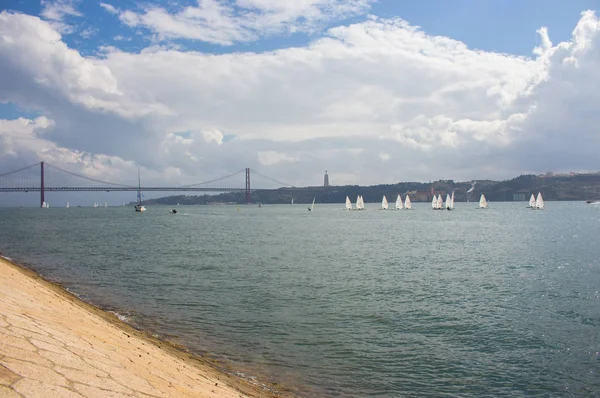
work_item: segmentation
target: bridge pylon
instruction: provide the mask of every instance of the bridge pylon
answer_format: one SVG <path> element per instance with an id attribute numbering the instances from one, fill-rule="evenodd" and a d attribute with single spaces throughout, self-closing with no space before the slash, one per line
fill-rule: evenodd
<path id="1" fill-rule="evenodd" d="M 251 193 L 250 174 L 250 168 L 246 168 L 245 170 L 246 174 L 245 183 L 245 190 L 246 194 L 247 204 L 250 204 L 251 202 Z"/>
<path id="2" fill-rule="evenodd" d="M 43 205 L 45 201 L 45 189 L 44 170 L 44 163 L 42 160 L 40 163 L 41 178 L 40 191 L 40 207 L 43 207 Z"/>

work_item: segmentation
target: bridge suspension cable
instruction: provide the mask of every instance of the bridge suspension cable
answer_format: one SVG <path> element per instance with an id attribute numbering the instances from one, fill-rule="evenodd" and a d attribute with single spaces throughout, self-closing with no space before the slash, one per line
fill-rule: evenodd
<path id="1" fill-rule="evenodd" d="M 208 184 L 214 182 L 220 181 L 234 176 L 242 173 L 246 171 L 245 170 L 241 170 L 231 174 L 211 180 L 203 182 L 192 184 L 180 186 L 180 188 L 190 188 L 195 186 Z"/>
<path id="2" fill-rule="evenodd" d="M 280 181 L 262 174 L 254 170 L 251 171 L 251 172 L 263 178 L 280 185 L 285 187 L 289 187 L 293 188 L 294 186 L 285 182 Z"/>
<path id="3" fill-rule="evenodd" d="M 15 170 L 1 174 L 0 173 L 0 177 L 1 177 L 17 173 L 21 171 L 35 167 L 40 165 L 39 161 L 38 163 L 21 168 L 17 170 Z"/>
<path id="4" fill-rule="evenodd" d="M 134 188 L 134 186 L 104 181 L 81 175 L 80 175 L 76 173 L 65 170 L 56 166 L 50 165 L 52 164 L 45 163 L 46 166 L 58 170 L 67 174 L 87 180 L 91 181 L 108 185 L 123 187 L 130 188 Z"/>

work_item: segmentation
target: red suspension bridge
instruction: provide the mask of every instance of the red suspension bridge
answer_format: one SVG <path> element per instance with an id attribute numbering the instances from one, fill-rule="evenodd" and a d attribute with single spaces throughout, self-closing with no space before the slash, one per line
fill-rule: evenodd
<path id="1" fill-rule="evenodd" d="M 75 173 L 44 162 L 40 162 L 15 170 L 0 174 L 0 192 L 40 192 L 40 206 L 45 200 L 45 192 L 63 192 L 102 191 L 109 192 L 113 191 L 122 192 L 138 191 L 138 186 L 109 182 Z M 255 171 L 251 171 L 249 167 L 234 173 L 207 181 L 187 185 L 167 187 L 151 186 L 141 186 L 139 190 L 147 192 L 237 192 L 245 194 L 246 200 L 250 204 L 252 191 L 277 189 L 273 187 L 268 188 L 251 188 L 251 175 L 260 177 L 262 181 L 268 181 L 271 185 L 276 184 L 277 188 L 286 187 L 292 187 L 292 185 L 277 180 Z"/>

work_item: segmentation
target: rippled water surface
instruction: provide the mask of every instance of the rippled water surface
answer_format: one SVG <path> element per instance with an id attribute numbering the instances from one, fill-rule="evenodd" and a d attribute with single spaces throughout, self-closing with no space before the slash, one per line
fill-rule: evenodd
<path id="1" fill-rule="evenodd" d="M 304 206 L 179 206 L 181 214 L 170 215 L 167 207 L 152 206 L 143 214 L 133 212 L 131 207 L 102 208 L 0 209 L 0 250 L 98 305 L 131 314 L 133 321 L 198 351 L 210 353 L 232 368 L 280 382 L 307 396 L 598 396 L 600 389 L 600 207 L 580 203 L 548 202 L 546 211 L 531 211 L 522 203 L 491 203 L 489 210 L 476 210 L 474 203 L 457 203 L 455 211 L 432 211 L 427 204 L 416 204 L 413 211 L 378 211 L 373 203 L 364 212 L 341 211 L 341 205 L 317 205 L 312 213 Z"/>

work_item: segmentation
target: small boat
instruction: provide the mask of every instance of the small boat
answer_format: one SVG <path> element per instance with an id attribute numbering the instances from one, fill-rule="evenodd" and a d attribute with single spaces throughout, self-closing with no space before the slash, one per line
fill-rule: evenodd
<path id="1" fill-rule="evenodd" d="M 135 211 L 138 212 L 145 212 L 146 210 L 145 206 L 142 203 L 141 186 L 139 168 L 138 166 L 138 182 L 137 199 L 137 203 L 134 207 Z"/>
<path id="2" fill-rule="evenodd" d="M 362 195 L 358 195 L 356 203 L 356 210 L 364 210 L 364 201 L 362 197 Z"/>
<path id="3" fill-rule="evenodd" d="M 294 203 L 294 199 L 292 197 L 291 201 L 291 205 L 295 204 Z"/>
<path id="4" fill-rule="evenodd" d="M 477 208 L 486 209 L 488 208 L 488 203 L 486 199 L 484 194 L 482 194 L 480 198 L 479 205 L 479 207 Z"/>
<path id="5" fill-rule="evenodd" d="M 535 207 L 536 199 L 534 195 L 535 194 L 531 194 L 531 195 L 528 206 L 526 207 L 533 208 Z"/>
<path id="6" fill-rule="evenodd" d="M 409 196 L 407 193 L 405 201 L 404 208 L 408 210 L 412 209 L 412 204 Z"/>
<path id="7" fill-rule="evenodd" d="M 173 209 L 169 211 L 171 212 L 169 213 L 173 214 L 177 214 L 179 212 L 175 209 Z"/>
<path id="8" fill-rule="evenodd" d="M 352 203 L 349 198 L 350 197 L 346 196 L 345 209 L 346 210 L 351 210 L 353 209 L 352 204 Z"/>
<path id="9" fill-rule="evenodd" d="M 66 207 L 66 208 L 70 208 L 69 200 L 68 202 L 67 200 Z"/>
<path id="10" fill-rule="evenodd" d="M 316 197 L 314 198 L 313 199 L 312 204 L 309 208 L 308 206 L 308 211 L 313 211 Z"/>
<path id="11" fill-rule="evenodd" d="M 41 208 L 47 208 L 49 207 L 47 202 L 43 201 L 41 205 Z"/>
<path id="12" fill-rule="evenodd" d="M 395 209 L 397 210 L 401 210 L 403 209 L 403 205 L 401 195 L 399 194 L 398 193 L 395 205 Z"/>
<path id="13" fill-rule="evenodd" d="M 537 210 L 543 210 L 545 209 L 545 205 L 543 200 L 541 192 L 539 192 L 537 196 L 536 201 L 534 207 L 532 207 L 532 209 Z"/>
<path id="14" fill-rule="evenodd" d="M 453 208 L 453 206 L 451 200 L 450 194 L 447 193 L 447 194 L 444 206 L 446 210 L 452 210 Z"/>
<path id="15" fill-rule="evenodd" d="M 383 195 L 381 206 L 381 210 L 387 210 L 389 209 L 389 205 L 387 199 L 385 195 Z"/>

